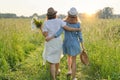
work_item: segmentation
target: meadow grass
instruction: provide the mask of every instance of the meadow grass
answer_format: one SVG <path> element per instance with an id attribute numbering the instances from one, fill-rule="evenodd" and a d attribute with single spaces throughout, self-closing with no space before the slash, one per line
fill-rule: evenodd
<path id="1" fill-rule="evenodd" d="M 32 50 L 35 50 L 37 46 L 41 44 L 44 41 L 40 40 L 44 37 L 41 37 L 41 33 L 39 36 L 38 33 L 39 32 L 35 32 L 31 31 L 31 26 L 29 21 L 31 20 L 25 19 L 0 19 L 0 72 L 2 73 L 6 72 L 5 73 L 10 70 L 13 71 L 15 70 L 15 66 L 20 62 L 24 61 L 24 60 Z"/>
<path id="2" fill-rule="evenodd" d="M 87 21 L 85 20 L 82 25 L 83 29 L 83 32 L 85 41 L 85 45 L 88 50 L 88 54 L 90 59 L 90 64 L 89 69 L 86 70 L 86 73 L 90 75 L 88 76 L 91 77 L 91 80 L 94 79 L 92 80 L 107 79 L 109 78 L 111 80 L 119 80 L 120 78 L 120 60 L 119 62 L 120 56 L 119 58 L 120 54 L 119 55 L 120 51 L 120 37 L 119 33 L 120 35 L 119 29 L 120 31 L 120 24 L 118 19 L 104 20 L 92 20 L 88 19 Z M 88 20 L 88 24 L 87 22 Z"/>
<path id="3" fill-rule="evenodd" d="M 51 80 L 49 70 L 49 64 L 43 65 L 42 62 L 42 54 L 44 47 L 44 37 L 42 36 L 40 31 L 33 31 L 31 30 L 30 19 L 0 19 L 0 80 Z M 83 19 L 81 24 L 84 40 L 85 47 L 87 51 L 89 57 L 90 63 L 88 66 L 83 65 L 80 61 L 79 56 L 77 56 L 77 74 L 78 80 L 120 80 L 120 23 L 120 19 Z M 65 55 L 61 60 L 60 66 L 61 70 L 61 74 L 56 78 L 59 80 L 67 80 L 66 74 L 67 72 L 67 60 Z"/>

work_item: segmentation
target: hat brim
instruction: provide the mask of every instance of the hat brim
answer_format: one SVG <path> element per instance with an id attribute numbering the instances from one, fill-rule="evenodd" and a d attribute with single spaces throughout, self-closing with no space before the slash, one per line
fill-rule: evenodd
<path id="1" fill-rule="evenodd" d="M 77 17 L 77 15 L 71 15 L 68 11 L 68 14 L 69 16 L 75 18 L 73 17 Z"/>
<path id="2" fill-rule="evenodd" d="M 56 11 L 55 11 L 51 13 L 47 13 L 47 15 L 51 16 L 56 14 L 58 12 Z"/>

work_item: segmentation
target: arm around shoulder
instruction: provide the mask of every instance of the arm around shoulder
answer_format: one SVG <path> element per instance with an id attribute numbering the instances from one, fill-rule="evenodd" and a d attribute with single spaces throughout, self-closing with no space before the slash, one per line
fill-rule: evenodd
<path id="1" fill-rule="evenodd" d="M 81 31 L 81 28 L 73 28 L 68 26 L 64 26 L 63 28 L 68 31 Z"/>

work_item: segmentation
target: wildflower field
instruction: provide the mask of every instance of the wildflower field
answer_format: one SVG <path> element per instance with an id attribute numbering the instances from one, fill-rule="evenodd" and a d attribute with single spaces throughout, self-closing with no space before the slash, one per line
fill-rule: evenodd
<path id="1" fill-rule="evenodd" d="M 42 54 L 44 47 L 44 43 L 45 39 L 42 35 L 40 30 L 35 31 L 31 29 L 31 19 L 0 19 L 0 80 L 50 80 L 49 66 L 48 64 L 44 65 L 42 65 Z M 120 19 L 82 19 L 81 22 L 82 32 L 83 34 L 85 47 L 87 51 L 88 57 L 89 55 L 90 64 L 87 66 L 83 65 L 80 60 L 78 55 L 77 58 L 77 76 L 78 80 L 120 80 Z M 67 72 L 67 60 L 65 55 L 61 60 L 60 66 L 61 72 L 59 76 L 57 76 L 57 80 L 67 80 L 66 74 Z"/>

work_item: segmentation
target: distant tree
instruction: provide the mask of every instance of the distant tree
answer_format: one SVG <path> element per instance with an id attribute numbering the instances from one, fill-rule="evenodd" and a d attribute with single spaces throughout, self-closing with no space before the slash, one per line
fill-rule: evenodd
<path id="1" fill-rule="evenodd" d="M 27 18 L 25 16 L 21 15 L 20 18 Z"/>
<path id="2" fill-rule="evenodd" d="M 104 11 L 100 10 L 96 13 L 96 17 L 101 18 L 102 18 L 103 14 L 103 12 Z"/>
<path id="3" fill-rule="evenodd" d="M 97 17 L 100 18 L 109 19 L 107 18 L 112 18 L 113 14 L 113 8 L 109 7 L 105 7 L 103 10 L 99 10 L 96 14 Z"/>
<path id="4" fill-rule="evenodd" d="M 42 14 L 41 16 L 40 14 L 38 18 L 43 19 L 44 19 L 46 18 L 46 14 Z"/>
<path id="5" fill-rule="evenodd" d="M 106 6 L 103 10 L 103 16 L 106 20 L 107 17 L 107 19 L 112 17 L 113 13 L 113 8 L 107 7 Z"/>
<path id="6" fill-rule="evenodd" d="M 39 14 L 35 13 L 31 16 L 34 17 L 34 16 L 38 17 L 38 15 Z"/>
<path id="7" fill-rule="evenodd" d="M 59 14 L 58 17 L 58 18 L 63 19 L 67 16 L 63 14 Z"/>
<path id="8" fill-rule="evenodd" d="M 17 15 L 12 13 L 0 13 L 0 18 L 17 18 Z"/>

